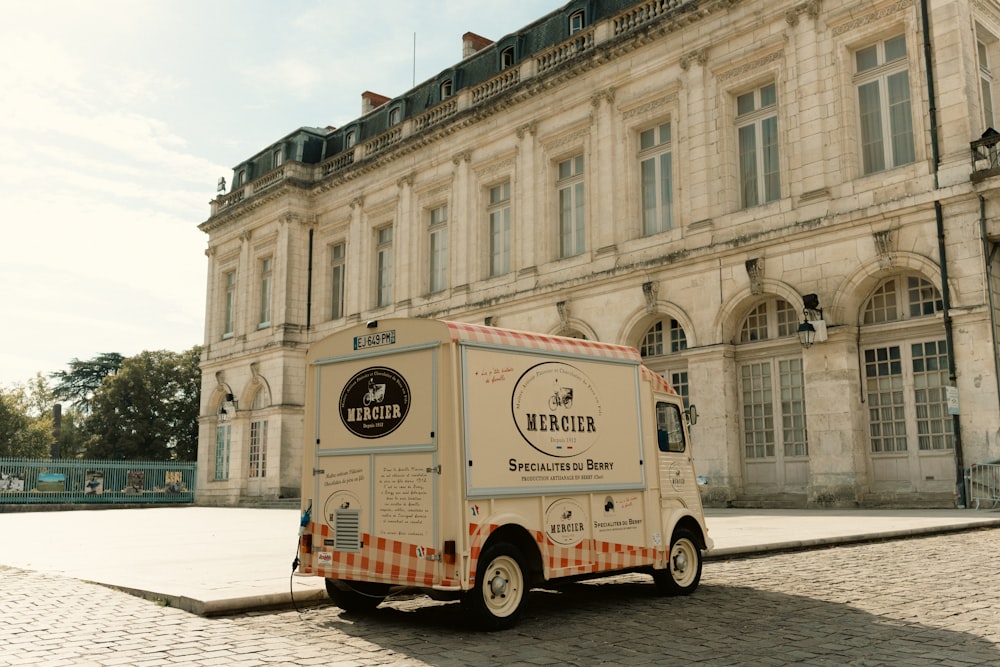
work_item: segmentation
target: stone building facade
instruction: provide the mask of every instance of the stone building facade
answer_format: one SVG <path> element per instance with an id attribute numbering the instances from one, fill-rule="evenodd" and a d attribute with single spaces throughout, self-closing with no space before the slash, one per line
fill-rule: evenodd
<path id="1" fill-rule="evenodd" d="M 466 56 L 453 67 L 394 99 L 366 93 L 363 116 L 341 128 L 302 128 L 236 167 L 231 191 L 218 196 L 201 228 L 208 236 L 208 282 L 199 455 L 199 501 L 225 505 L 255 496 L 298 496 L 304 393 L 304 353 L 311 342 L 358 321 L 397 316 L 453 319 L 632 345 L 697 408 L 695 463 L 709 504 L 954 506 L 963 502 L 961 466 L 1000 459 L 998 169 L 994 116 L 1000 108 L 1000 4 L 993 0 L 576 0 L 497 42 L 466 34 Z"/>

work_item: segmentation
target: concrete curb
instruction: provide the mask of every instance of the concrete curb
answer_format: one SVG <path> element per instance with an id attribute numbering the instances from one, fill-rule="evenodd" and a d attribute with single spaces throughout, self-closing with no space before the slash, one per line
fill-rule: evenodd
<path id="1" fill-rule="evenodd" d="M 932 526 L 891 531 L 872 532 L 841 536 L 779 542 L 760 545 L 713 549 L 705 553 L 705 561 L 725 560 L 732 558 L 745 558 L 778 552 L 797 551 L 871 542 L 899 540 L 914 537 L 922 537 L 948 533 L 969 532 L 980 529 L 993 529 L 1000 528 L 1000 519 L 988 519 L 981 521 L 959 525 Z"/>

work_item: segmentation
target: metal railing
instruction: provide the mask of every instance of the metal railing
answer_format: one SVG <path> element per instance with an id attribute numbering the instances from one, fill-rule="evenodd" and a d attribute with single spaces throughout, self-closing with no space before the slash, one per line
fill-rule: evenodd
<path id="1" fill-rule="evenodd" d="M 968 498 L 970 503 L 975 503 L 975 508 L 980 509 L 981 503 L 986 502 L 991 503 L 991 507 L 995 508 L 1000 502 L 1000 460 L 988 463 L 974 464 L 967 469 L 966 480 L 968 491 Z"/>
<path id="2" fill-rule="evenodd" d="M 1000 134 L 990 128 L 983 135 L 980 139 L 970 142 L 972 165 L 971 181 L 976 182 L 992 176 L 1000 175 L 1000 152 L 998 152 L 998 144 L 1000 144 Z"/>
<path id="3" fill-rule="evenodd" d="M 192 503 L 194 499 L 197 464 L 192 462 L 134 461 L 106 460 L 0 458 L 0 504 L 72 503 L 91 504 L 143 504 Z"/>

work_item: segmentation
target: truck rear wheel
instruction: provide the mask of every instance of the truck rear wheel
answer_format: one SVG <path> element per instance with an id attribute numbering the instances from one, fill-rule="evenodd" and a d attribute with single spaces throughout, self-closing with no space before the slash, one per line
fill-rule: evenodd
<path id="1" fill-rule="evenodd" d="M 660 592 L 667 595 L 690 595 L 698 586 L 702 572 L 703 558 L 696 537 L 689 529 L 679 528 L 675 533 L 672 540 L 666 568 L 653 570 L 653 576 L 655 584 Z"/>
<path id="2" fill-rule="evenodd" d="M 482 552 L 478 561 L 475 587 L 466 593 L 462 600 L 464 608 L 469 612 L 473 624 L 480 629 L 490 631 L 507 629 L 515 625 L 519 617 L 527 590 L 527 579 L 525 574 L 524 557 L 518 548 L 511 543 L 499 542 L 490 545 Z"/>
<path id="3" fill-rule="evenodd" d="M 348 612 L 362 613 L 374 610 L 385 598 L 388 593 L 388 587 L 381 583 L 348 581 L 326 578 L 326 589 L 329 596 L 335 605 Z"/>

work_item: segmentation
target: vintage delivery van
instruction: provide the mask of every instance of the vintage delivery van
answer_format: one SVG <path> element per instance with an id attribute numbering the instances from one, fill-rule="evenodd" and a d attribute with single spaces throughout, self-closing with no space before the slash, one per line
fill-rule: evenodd
<path id="1" fill-rule="evenodd" d="M 700 582 L 703 549 L 710 548 L 682 402 L 661 377 L 644 367 L 635 348 L 452 322 L 418 319 L 392 319 L 361 324 L 315 343 L 308 353 L 302 532 L 299 548 L 301 573 L 324 577 L 332 600 L 346 610 L 368 610 L 401 588 L 419 588 L 435 597 L 460 598 L 477 627 L 494 631 L 515 624 L 529 588 L 542 583 L 632 571 L 649 572 L 660 592 L 690 595 Z"/>

